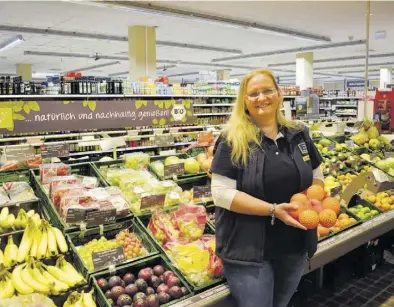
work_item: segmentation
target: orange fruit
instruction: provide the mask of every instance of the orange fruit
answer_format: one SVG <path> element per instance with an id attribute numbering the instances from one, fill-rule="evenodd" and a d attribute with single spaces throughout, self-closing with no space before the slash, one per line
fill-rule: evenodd
<path id="1" fill-rule="evenodd" d="M 387 211 L 391 209 L 391 208 L 390 204 L 386 203 L 384 203 L 381 205 L 381 209 L 384 211 Z"/>
<path id="2" fill-rule="evenodd" d="M 329 228 L 324 227 L 320 225 L 318 227 L 318 233 L 320 237 L 323 237 L 329 234 L 330 230 Z"/>
<path id="3" fill-rule="evenodd" d="M 291 203 L 298 205 L 298 209 L 293 210 L 289 210 L 289 214 L 295 219 L 298 220 L 299 218 L 299 214 L 303 211 L 307 209 L 311 209 L 312 208 L 310 204 L 309 200 L 307 201 L 302 203 L 294 201 Z"/>
<path id="4" fill-rule="evenodd" d="M 339 221 L 340 220 L 344 218 L 349 218 L 349 216 L 345 213 L 341 213 L 338 217 Z"/>
<path id="5" fill-rule="evenodd" d="M 318 227 L 319 223 L 319 218 L 318 214 L 314 210 L 308 209 L 306 209 L 299 213 L 299 222 L 308 229 L 314 229 Z"/>
<path id="6" fill-rule="evenodd" d="M 294 202 L 301 204 L 302 204 L 309 201 L 308 197 L 304 194 L 300 193 L 296 193 L 298 194 L 294 194 L 291 198 L 290 201 L 291 203 Z"/>
<path id="7" fill-rule="evenodd" d="M 334 211 L 337 215 L 339 214 L 341 209 L 340 204 L 338 200 L 332 197 L 327 197 L 327 198 L 323 200 L 322 205 L 323 208 L 326 209 L 330 209 Z"/>
<path id="8" fill-rule="evenodd" d="M 321 186 L 317 185 L 313 185 L 307 189 L 306 194 L 309 199 L 315 199 L 321 201 L 324 199 L 325 195 L 324 189 Z"/>
<path id="9" fill-rule="evenodd" d="M 337 222 L 337 218 L 336 214 L 333 210 L 329 209 L 324 209 L 319 213 L 319 217 L 320 223 L 323 227 L 329 228 L 335 226 L 336 222 Z"/>
<path id="10" fill-rule="evenodd" d="M 356 219 L 355 218 L 351 218 L 349 219 L 352 225 L 357 223 Z"/>

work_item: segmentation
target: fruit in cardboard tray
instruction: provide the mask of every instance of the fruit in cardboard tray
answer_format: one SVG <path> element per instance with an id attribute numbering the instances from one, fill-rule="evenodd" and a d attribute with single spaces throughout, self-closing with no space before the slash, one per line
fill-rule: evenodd
<path id="1" fill-rule="evenodd" d="M 123 276 L 123 280 L 127 286 L 128 285 L 134 283 L 136 279 L 134 275 L 132 273 L 128 273 Z"/>
<path id="2" fill-rule="evenodd" d="M 121 286 L 114 286 L 111 290 L 111 296 L 114 300 L 115 301 L 117 300 L 120 295 L 125 294 L 125 289 Z"/>
<path id="3" fill-rule="evenodd" d="M 157 289 L 157 293 L 164 292 L 168 293 L 167 292 L 169 291 L 169 287 L 164 283 L 162 284 L 160 284 Z"/>
<path id="4" fill-rule="evenodd" d="M 148 296 L 152 294 L 155 294 L 155 290 L 151 287 L 148 287 L 145 292 L 146 295 Z"/>
<path id="5" fill-rule="evenodd" d="M 169 293 L 170 296 L 176 299 L 180 298 L 182 296 L 182 292 L 181 288 L 177 286 L 174 286 L 170 288 L 168 293 Z"/>
<path id="6" fill-rule="evenodd" d="M 157 296 L 158 298 L 160 303 L 165 304 L 169 302 L 171 298 L 169 294 L 165 292 L 160 292 L 160 294 L 159 292 Z"/>
<path id="7" fill-rule="evenodd" d="M 98 285 L 104 292 L 109 288 L 107 280 L 105 278 L 101 278 L 97 280 L 97 283 Z"/>
<path id="8" fill-rule="evenodd" d="M 145 292 L 148 286 L 146 281 L 143 279 L 140 278 L 135 281 L 135 285 L 136 285 L 139 292 Z"/>
<path id="9" fill-rule="evenodd" d="M 140 270 L 138 274 L 138 278 L 141 279 L 142 279 L 146 281 L 150 280 L 150 277 L 151 279 L 153 273 L 152 270 L 153 269 L 145 268 L 141 270 Z"/>
<path id="10" fill-rule="evenodd" d="M 139 299 L 134 302 L 134 307 L 147 307 L 147 303 L 146 299 Z"/>
<path id="11" fill-rule="evenodd" d="M 175 276 L 170 276 L 167 281 L 166 283 L 170 288 L 175 286 L 179 286 L 181 282 L 180 282 L 179 278 L 178 278 Z"/>
<path id="12" fill-rule="evenodd" d="M 157 276 L 159 276 L 163 275 L 163 274 L 165 271 L 164 267 L 161 265 L 156 265 L 153 269 L 153 273 Z"/>
<path id="13" fill-rule="evenodd" d="M 138 289 L 136 285 L 132 283 L 132 284 L 127 285 L 125 289 L 125 293 L 131 296 L 132 298 L 138 291 Z"/>
<path id="14" fill-rule="evenodd" d="M 123 307 L 127 305 L 131 305 L 132 303 L 132 299 L 129 295 L 125 294 L 123 294 L 119 296 L 117 300 L 117 306 L 119 307 Z"/>
<path id="15" fill-rule="evenodd" d="M 160 304 L 159 300 L 156 294 L 152 294 L 147 297 L 147 303 L 149 307 L 158 307 Z"/>
<path id="16" fill-rule="evenodd" d="M 185 172 L 189 174 L 196 174 L 200 172 L 200 164 L 193 158 L 189 158 L 185 160 L 184 163 Z"/>
<path id="17" fill-rule="evenodd" d="M 152 285 L 152 287 L 157 288 L 162 282 L 161 278 L 158 276 L 154 275 L 150 278 L 149 283 L 150 284 Z"/>

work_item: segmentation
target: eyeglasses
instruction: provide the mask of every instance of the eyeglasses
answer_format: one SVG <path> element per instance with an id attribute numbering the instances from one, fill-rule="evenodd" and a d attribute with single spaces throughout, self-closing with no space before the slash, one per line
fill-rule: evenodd
<path id="1" fill-rule="evenodd" d="M 269 96 L 275 93 L 276 91 L 276 89 L 265 89 L 265 90 L 253 92 L 249 94 L 247 94 L 247 97 L 250 99 L 257 99 L 261 94 L 265 97 Z"/>

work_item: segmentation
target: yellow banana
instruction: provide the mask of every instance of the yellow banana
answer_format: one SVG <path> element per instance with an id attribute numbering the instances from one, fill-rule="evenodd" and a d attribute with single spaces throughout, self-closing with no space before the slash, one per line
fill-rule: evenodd
<path id="1" fill-rule="evenodd" d="M 31 223 L 29 223 L 25 230 L 20 244 L 19 247 L 17 258 L 17 262 L 20 263 L 24 262 L 27 258 L 31 247 L 33 243 L 33 237 L 35 233 L 34 225 L 31 221 Z"/>
<path id="2" fill-rule="evenodd" d="M 56 266 L 59 268 L 65 273 L 66 273 L 67 277 L 74 281 L 75 284 L 77 285 L 85 283 L 85 281 L 81 274 L 69 263 L 65 260 L 64 256 L 61 256 L 57 259 Z"/>
<path id="3" fill-rule="evenodd" d="M 28 264 L 30 271 L 29 271 L 32 278 L 37 281 L 37 282 L 46 286 L 49 288 L 51 288 L 55 285 L 54 284 L 43 276 L 40 271 L 36 266 L 33 260 L 33 258 L 30 258 Z"/>
<path id="4" fill-rule="evenodd" d="M 14 244 L 12 235 L 9 235 L 8 238 L 8 242 L 5 249 L 4 256 L 4 263 L 5 267 L 9 267 L 13 266 L 17 263 L 18 247 Z"/>
<path id="5" fill-rule="evenodd" d="M 50 226 L 50 228 L 54 235 L 57 243 L 57 245 L 61 253 L 66 253 L 68 250 L 68 246 L 65 238 L 63 234 L 58 228 Z"/>
<path id="6" fill-rule="evenodd" d="M 15 218 L 14 214 L 9 214 L 7 217 L 7 219 L 4 224 L 3 222 L 4 228 L 10 229 L 13 228 L 15 220 Z"/>
<path id="7" fill-rule="evenodd" d="M 65 276 L 64 272 L 58 268 L 54 266 L 48 266 L 44 265 L 44 267 L 48 273 L 50 273 L 52 276 L 58 280 L 60 280 L 65 283 L 70 287 L 72 287 L 76 285 L 72 280 L 67 278 L 67 276 Z"/>
<path id="8" fill-rule="evenodd" d="M 41 232 L 37 229 L 33 236 L 33 240 L 29 253 L 29 255 L 37 259 L 37 252 L 39 244 L 41 240 Z"/>
<path id="9" fill-rule="evenodd" d="M 54 234 L 51 228 L 48 224 L 46 228 L 47 233 L 48 243 L 48 249 L 50 256 L 53 256 L 58 255 L 58 251 L 56 239 Z"/>
<path id="10" fill-rule="evenodd" d="M 2 250 L 0 248 L 0 265 L 3 264 L 4 264 L 4 254 Z"/>
<path id="11" fill-rule="evenodd" d="M 35 291 L 36 292 L 47 295 L 50 294 L 50 288 L 43 284 L 42 284 L 33 278 L 31 272 L 30 268 L 26 265 L 25 266 L 21 271 L 21 275 L 22 279 L 23 282 L 33 288 Z"/>
<path id="12" fill-rule="evenodd" d="M 42 223 L 41 219 L 38 213 L 36 213 L 31 217 L 33 221 L 37 227 L 40 227 Z"/>
<path id="13" fill-rule="evenodd" d="M 28 218 L 32 217 L 35 213 L 35 210 L 32 209 L 30 210 L 26 213 Z"/>
<path id="14" fill-rule="evenodd" d="M 42 259 L 46 257 L 46 255 L 48 244 L 48 237 L 47 232 L 45 228 L 41 228 L 42 233 L 41 240 L 39 243 L 37 253 L 37 259 Z"/>
<path id="15" fill-rule="evenodd" d="M 59 295 L 59 294 L 67 291 L 70 287 L 66 284 L 54 278 L 51 274 L 46 271 L 45 270 L 42 274 L 44 278 L 53 283 L 54 285 L 52 289 L 51 288 L 51 293 L 54 295 Z"/>
<path id="16" fill-rule="evenodd" d="M 1 210 L 0 215 L 0 227 L 5 228 L 7 228 L 3 226 L 6 224 L 9 213 L 9 208 L 7 207 L 5 207 Z"/>
<path id="17" fill-rule="evenodd" d="M 91 291 L 87 293 L 83 293 L 83 301 L 84 307 L 97 307 L 95 302 L 93 298 L 93 294 L 94 290 L 92 289 Z"/>
<path id="18" fill-rule="evenodd" d="M 16 267 L 15 267 L 12 273 L 12 283 L 15 289 L 18 293 L 18 294 L 22 295 L 26 294 L 30 294 L 34 292 L 34 290 L 31 286 L 24 283 L 21 276 L 21 272 L 24 265 L 23 264 Z"/>
<path id="19" fill-rule="evenodd" d="M 7 271 L 3 276 L 3 277 L 0 283 L 0 299 L 2 299 L 11 298 L 13 295 L 14 297 L 15 290 L 11 280 L 10 273 Z"/>

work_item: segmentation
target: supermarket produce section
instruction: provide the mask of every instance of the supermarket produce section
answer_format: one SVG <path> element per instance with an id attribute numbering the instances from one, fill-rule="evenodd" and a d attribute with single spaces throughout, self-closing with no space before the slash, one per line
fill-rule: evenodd
<path id="1" fill-rule="evenodd" d="M 232 306 L 229 290 L 224 279 L 222 262 L 215 254 L 215 209 L 210 191 L 210 167 L 213 157 L 213 143 L 221 129 L 220 125 L 197 125 L 189 125 L 88 132 L 16 134 L 3 136 L 1 149 L 8 157 L 0 174 L 0 273 L 1 299 L 10 298 L 17 294 L 41 294 L 52 299 L 56 306 L 73 306 L 78 303 L 88 306 L 191 306 Z M 360 123 L 357 134 L 326 134 L 313 129 L 312 137 L 323 158 L 322 170 L 325 175 L 325 196 L 337 205 L 334 224 L 325 227 L 318 225 L 319 244 L 317 253 L 305 266 L 305 274 L 315 271 L 322 274 L 322 268 L 327 264 L 393 229 L 394 207 L 394 186 L 390 176 L 394 171 L 392 154 L 394 150 L 389 140 L 376 129 L 371 121 L 366 120 Z M 197 103 L 229 104 L 229 97 L 199 97 Z M 8 148 L 16 148 L 23 153 L 18 156 Z M 374 178 L 372 189 L 366 178 Z M 374 177 L 377 172 L 386 175 Z"/>

